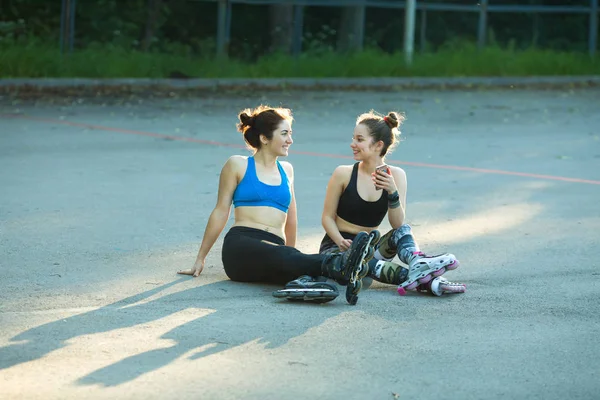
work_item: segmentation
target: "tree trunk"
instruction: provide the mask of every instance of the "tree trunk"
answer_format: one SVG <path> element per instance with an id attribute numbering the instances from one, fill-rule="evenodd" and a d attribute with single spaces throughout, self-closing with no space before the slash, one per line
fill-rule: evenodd
<path id="1" fill-rule="evenodd" d="M 342 12 L 337 43 L 337 48 L 339 52 L 344 52 L 359 51 L 363 49 L 364 35 L 365 7 L 343 7 Z"/>
<path id="2" fill-rule="evenodd" d="M 281 4 L 277 5 L 272 5 L 269 7 L 270 31 L 271 44 L 270 48 L 272 52 L 282 52 L 286 54 L 290 54 L 292 49 L 293 27 L 293 5 L 287 4 Z"/>
<path id="3" fill-rule="evenodd" d="M 154 36 L 158 18 L 160 15 L 161 8 L 163 4 L 163 0 L 148 0 L 148 4 L 147 8 L 148 12 L 146 23 L 145 31 L 141 46 L 142 51 L 146 52 L 150 47 L 152 40 Z"/>

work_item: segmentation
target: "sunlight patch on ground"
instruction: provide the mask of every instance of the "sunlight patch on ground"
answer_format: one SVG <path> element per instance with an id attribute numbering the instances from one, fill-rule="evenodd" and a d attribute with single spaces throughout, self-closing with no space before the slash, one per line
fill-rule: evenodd
<path id="1" fill-rule="evenodd" d="M 103 316 L 91 316 L 96 310 L 73 316 L 66 316 L 31 329 L 31 334 L 25 333 L 26 341 L 2 343 L 2 347 L 15 345 L 21 349 L 18 353 L 24 355 L 35 355 L 32 361 L 24 362 L 0 371 L 0 379 L 4 382 L 2 391 L 7 398 L 18 398 L 23 387 L 43 387 L 46 394 L 60 391 L 86 376 L 92 376 L 96 372 L 107 368 L 112 370 L 107 379 L 119 379 L 119 375 L 129 373 L 129 369 L 120 367 L 121 363 L 140 354 L 168 349 L 177 344 L 176 340 L 163 337 L 175 328 L 205 317 L 216 311 L 209 309 L 190 308 L 161 317 L 123 327 L 117 315 Z M 136 371 L 136 364 L 131 362 L 130 368 Z M 85 393 L 76 389 L 72 394 Z M 92 331 L 99 331 L 86 333 L 86 326 Z M 199 347 L 191 350 L 195 352 L 203 349 Z M 115 325 L 111 325 L 111 319 Z"/>
<path id="2" fill-rule="evenodd" d="M 462 215 L 459 219 L 433 224 L 424 224 L 415 229 L 418 236 L 424 240 L 433 241 L 441 243 L 450 244 L 468 241 L 477 237 L 500 233 L 520 225 L 534 218 L 542 212 L 543 206 L 539 204 L 533 204 L 522 203 L 496 207 L 475 213 Z"/>

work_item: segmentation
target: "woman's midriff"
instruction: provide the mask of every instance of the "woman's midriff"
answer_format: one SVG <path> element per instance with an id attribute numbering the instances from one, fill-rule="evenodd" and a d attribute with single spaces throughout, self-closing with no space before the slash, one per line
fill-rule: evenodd
<path id="1" fill-rule="evenodd" d="M 237 207 L 234 212 L 235 218 L 234 226 L 243 226 L 263 230 L 274 234 L 285 240 L 285 225 L 287 218 L 287 214 L 273 207 L 259 206 L 257 207 Z"/>
<path id="2" fill-rule="evenodd" d="M 365 227 L 353 224 L 343 219 L 336 215 L 336 226 L 340 232 L 345 232 L 353 234 L 357 234 L 362 231 L 369 232 L 373 230 L 378 229 L 378 227 Z"/>

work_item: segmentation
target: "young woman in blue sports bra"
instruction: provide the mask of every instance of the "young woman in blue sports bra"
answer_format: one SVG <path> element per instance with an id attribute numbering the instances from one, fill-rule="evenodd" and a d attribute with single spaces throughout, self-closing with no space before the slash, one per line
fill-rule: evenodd
<path id="1" fill-rule="evenodd" d="M 329 301 L 337 296 L 337 287 L 316 277 L 330 278 L 347 286 L 346 298 L 352 305 L 356 303 L 362 280 L 368 269 L 366 263 L 373 255 L 373 246 L 380 235 L 359 232 L 351 245 L 339 254 L 304 254 L 295 248 L 297 219 L 296 204 L 293 187 L 294 177 L 292 165 L 287 162 L 280 162 L 277 158 L 287 156 L 292 142 L 292 115 L 289 109 L 261 106 L 253 110 L 247 109 L 239 114 L 238 130 L 243 134 L 245 142 L 255 152 L 250 157 L 235 155 L 230 157 L 223 167 L 220 176 L 217 203 L 209 218 L 195 263 L 192 268 L 177 272 L 196 277 L 202 272 L 207 255 L 226 225 L 233 204 L 235 222 L 224 238 L 222 249 L 222 260 L 226 274 L 231 280 L 243 282 L 288 283 L 287 289 L 299 296 L 319 302 Z M 285 297 L 293 297 L 286 292 Z"/>
<path id="2" fill-rule="evenodd" d="M 384 159 L 397 143 L 400 133 L 398 128 L 404 117 L 394 112 L 390 112 L 384 117 L 371 112 L 358 116 L 351 145 L 356 164 L 338 166 L 334 171 L 328 184 L 322 217 L 322 224 L 326 232 L 320 247 L 320 254 L 332 254 L 345 251 L 352 245 L 357 232 L 377 230 L 386 215 L 393 230 L 382 236 L 376 247 L 374 257 L 369 263 L 369 271 L 367 276 L 380 282 L 398 285 L 398 291 L 402 296 L 408 290 L 427 291 L 438 296 L 445 292 L 464 292 L 466 288 L 463 284 L 452 283 L 441 277 L 444 272 L 457 268 L 460 264 L 454 255 L 447 253 L 435 256 L 429 256 L 421 252 L 412 234 L 411 227 L 404 223 L 405 217 L 407 183 L 405 171 L 398 167 L 385 165 Z M 391 261 L 396 255 L 408 268 Z"/>

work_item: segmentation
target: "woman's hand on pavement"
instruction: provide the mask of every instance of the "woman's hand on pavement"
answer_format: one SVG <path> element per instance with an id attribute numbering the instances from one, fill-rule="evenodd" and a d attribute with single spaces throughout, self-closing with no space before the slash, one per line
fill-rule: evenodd
<path id="1" fill-rule="evenodd" d="M 194 266 L 190 269 L 186 270 L 180 270 L 176 273 L 186 275 L 191 275 L 194 277 L 198 277 L 204 268 L 205 260 L 203 259 L 195 262 Z"/>

